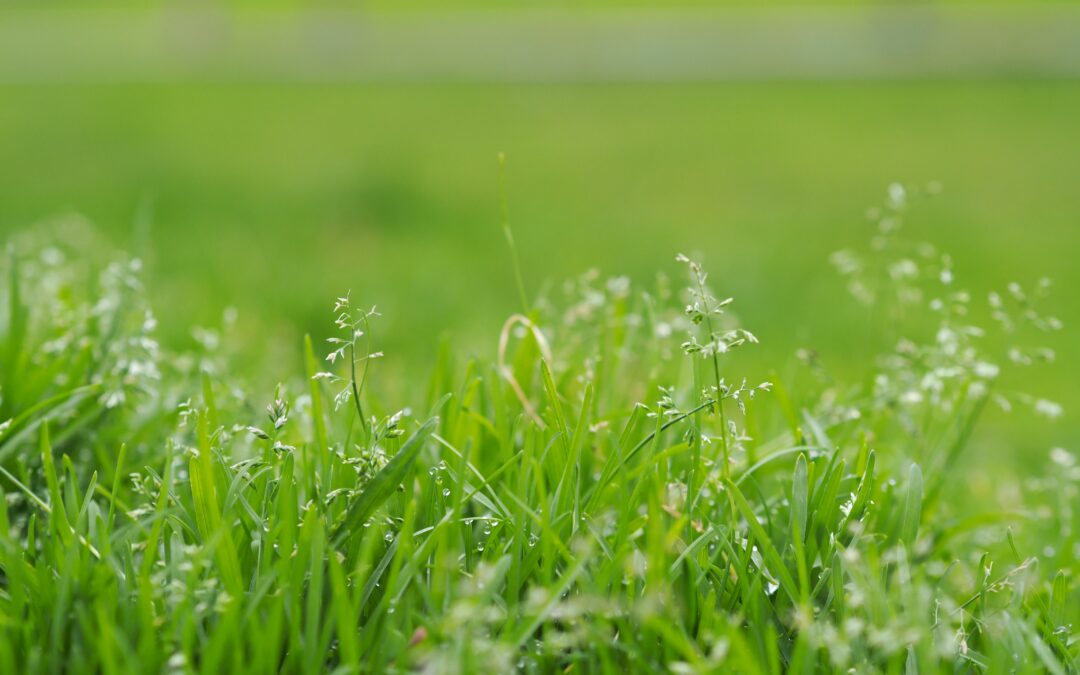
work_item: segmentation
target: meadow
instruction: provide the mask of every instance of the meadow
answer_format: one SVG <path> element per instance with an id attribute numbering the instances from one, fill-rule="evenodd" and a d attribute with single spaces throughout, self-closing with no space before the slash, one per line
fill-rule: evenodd
<path id="1" fill-rule="evenodd" d="M 0 310 L 0 671 L 7 672 L 808 672 L 1075 672 L 1077 651 L 1075 403 L 1075 192 L 1078 89 L 1070 82 L 1066 81 L 604 85 L 4 85 L 1 227 L 8 241 Z"/>
<path id="2" fill-rule="evenodd" d="M 236 332 L 253 372 L 264 358 L 299 361 L 292 346 L 306 333 L 326 337 L 323 300 L 350 288 L 384 308 L 381 336 L 424 378 L 444 334 L 462 349 L 491 353 L 501 321 L 518 306 L 500 232 L 499 152 L 507 154 L 506 198 L 521 252 L 522 273 L 533 292 L 593 269 L 647 283 L 660 270 L 673 274 L 672 251 L 696 252 L 711 267 L 717 285 L 746 301 L 739 314 L 767 338 L 760 352 L 763 366 L 785 362 L 800 348 L 816 349 L 829 366 L 855 376 L 882 346 L 861 309 L 835 300 L 844 290 L 827 262 L 831 252 L 866 240 L 866 213 L 890 183 L 942 183 L 943 196 L 922 205 L 909 227 L 952 253 L 972 287 L 988 290 L 1050 277 L 1061 290 L 1080 286 L 1072 252 L 1080 247 L 1072 213 L 1080 91 L 1073 82 L 946 82 L 542 85 L 8 85 L 0 111 L 5 199 L 0 200 L 0 231 L 11 235 L 75 216 L 99 234 L 106 246 L 130 252 L 144 261 L 163 335 L 176 346 L 190 346 L 192 324 L 219 328 L 225 308 L 237 309 Z M 1080 405 L 1067 366 L 1030 373 L 1048 397 Z M 1080 433 L 1068 415 L 1031 445 L 1043 446 Z M 1080 322 L 1080 301 L 1061 291 L 1057 310 L 1066 325 Z M 1051 342 L 1066 366 L 1080 358 L 1074 341 L 1061 336 Z"/>

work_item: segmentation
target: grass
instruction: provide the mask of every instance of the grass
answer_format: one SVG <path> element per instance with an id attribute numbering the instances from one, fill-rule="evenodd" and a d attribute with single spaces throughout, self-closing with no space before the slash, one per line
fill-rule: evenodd
<path id="1" fill-rule="evenodd" d="M 1073 82 L 993 82 L 660 84 L 654 85 L 211 85 L 5 86 L 0 114 L 0 177 L 8 188 L 0 206 L 0 229 L 5 235 L 84 213 L 109 243 L 141 257 L 164 341 L 189 345 L 191 325 L 219 327 L 226 307 L 237 308 L 236 332 L 251 371 L 265 359 L 301 364 L 294 346 L 308 332 L 318 341 L 329 335 L 323 300 L 349 288 L 383 306 L 382 342 L 399 356 L 382 367 L 418 364 L 413 374 L 432 368 L 439 336 L 448 333 L 462 351 L 491 354 L 503 319 L 521 305 L 499 228 L 498 151 L 507 151 L 507 194 L 526 283 L 569 278 L 591 268 L 648 284 L 657 268 L 672 272 L 671 250 L 694 253 L 711 267 L 715 283 L 747 301 L 738 312 L 764 338 L 761 348 L 745 357 L 766 369 L 809 345 L 833 368 L 856 378 L 880 344 L 859 307 L 835 301 L 842 285 L 820 265 L 832 251 L 865 239 L 863 212 L 890 181 L 942 181 L 947 197 L 925 207 L 911 226 L 955 253 L 957 268 L 975 289 L 1050 276 L 1062 289 L 1080 285 L 1070 252 L 1080 246 L 1073 223 L 1078 155 L 1061 151 L 1077 135 L 1080 91 Z M 1080 402 L 1064 368 L 1029 373 L 1040 389 L 1074 409 Z M 1080 322 L 1080 302 L 1064 292 L 1057 298 L 1067 326 Z M 1057 339 L 1063 364 L 1080 359 L 1075 341 Z M 1066 417 L 1067 433 L 1080 433 L 1076 420 Z M 1038 439 L 1045 446 L 1062 430 Z"/>
<path id="2" fill-rule="evenodd" d="M 1051 470 L 1023 481 L 998 473 L 990 486 L 958 468 L 982 419 L 995 420 L 1008 408 L 1026 428 L 1042 427 L 1055 404 L 1009 386 L 1049 355 L 1039 347 L 1059 326 L 1044 308 L 1046 287 L 1014 287 L 991 298 L 986 330 L 971 328 L 985 293 L 967 294 L 954 277 L 952 257 L 907 239 L 902 223 L 922 192 L 894 186 L 876 214 L 873 244 L 834 257 L 855 297 L 872 304 L 882 335 L 903 337 L 861 377 L 847 381 L 827 372 L 811 353 L 793 370 L 785 362 L 759 373 L 756 336 L 736 321 L 698 263 L 679 255 L 686 283 L 660 275 L 647 285 L 589 274 L 535 297 L 505 323 L 493 355 L 466 359 L 444 342 L 426 385 L 385 386 L 378 313 L 348 293 L 327 314 L 330 342 L 296 345 L 304 372 L 276 372 L 283 382 L 273 391 L 252 391 L 224 345 L 206 335 L 194 350 L 178 353 L 159 346 L 138 263 L 118 256 L 100 272 L 50 239 L 9 250 L 0 329 L 3 398 L 0 402 L 0 670 L 7 672 L 747 672 L 1072 672 L 1076 670 L 1077 465 L 1072 453 L 1049 450 Z"/>

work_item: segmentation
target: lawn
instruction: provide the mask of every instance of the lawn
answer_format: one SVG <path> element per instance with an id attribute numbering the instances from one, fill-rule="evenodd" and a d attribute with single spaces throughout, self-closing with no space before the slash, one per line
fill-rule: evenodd
<path id="1" fill-rule="evenodd" d="M 1055 82 L 944 83 L 540 86 L 6 86 L 0 120 L 5 198 L 0 204 L 0 232 L 31 228 L 58 214 L 81 213 L 119 248 L 144 247 L 153 295 L 166 308 L 159 320 L 170 339 L 186 339 L 191 323 L 213 325 L 227 305 L 237 308 L 249 351 L 272 349 L 307 331 L 322 336 L 326 299 L 348 290 L 383 308 L 386 346 L 425 372 L 438 337 L 448 333 L 462 349 L 488 349 L 516 298 L 499 223 L 498 152 L 508 154 L 506 197 L 531 292 L 594 268 L 642 281 L 671 268 L 676 251 L 697 251 L 712 266 L 715 286 L 743 300 L 740 314 L 767 338 L 767 363 L 811 346 L 834 368 L 866 365 L 865 315 L 835 300 L 840 283 L 827 261 L 831 252 L 866 240 L 865 209 L 879 203 L 890 182 L 943 184 L 943 195 L 917 210 L 911 227 L 952 254 L 974 292 L 1049 277 L 1058 284 L 1057 311 L 1068 325 L 1080 320 L 1080 303 L 1066 290 L 1080 284 L 1072 257 L 1078 246 L 1073 178 L 1080 171 L 1079 86 Z M 1067 401 L 1076 395 L 1064 368 L 1039 372 L 1047 396 Z M 1072 340 L 1055 343 L 1065 364 L 1080 358 Z"/>
<path id="2" fill-rule="evenodd" d="M 631 666 L 676 672 L 855 670 L 859 672 L 1073 672 L 1076 661 L 1076 448 L 1077 272 L 1080 87 L 1068 81 L 987 82 L 529 85 L 247 84 L 4 85 L 0 90 L 0 232 L 14 243 L 4 282 L 0 416 L 0 570 L 0 671 L 105 672 L 449 671 L 624 672 Z M 905 222 L 876 272 L 923 293 L 914 303 L 859 305 L 829 259 L 838 248 L 863 251 L 894 210 Z M 1021 325 L 1060 318 L 1066 329 L 973 337 L 962 326 L 996 326 L 989 292 L 998 291 Z M 1001 355 L 1014 343 L 1053 348 L 1057 362 L 1017 368 Z M 1010 281 L 1032 292 L 1046 276 L 1053 291 L 1028 315 Z M 219 346 L 199 326 L 220 329 L 228 307 L 237 311 Z M 125 249 L 143 261 L 96 276 Z M 950 259 L 903 245 L 929 240 Z M 680 252 L 705 263 L 707 286 Z M 503 203 L 513 232 L 513 250 L 503 234 Z M 508 156 L 501 190 L 498 153 Z"/>

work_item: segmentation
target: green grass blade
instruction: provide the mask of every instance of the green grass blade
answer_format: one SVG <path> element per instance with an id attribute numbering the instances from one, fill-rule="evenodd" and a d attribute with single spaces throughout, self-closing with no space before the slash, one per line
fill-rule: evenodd
<path id="1" fill-rule="evenodd" d="M 922 513 L 923 483 L 921 470 L 917 464 L 913 464 L 909 471 L 909 477 L 906 489 L 899 531 L 899 539 L 909 545 L 913 545 L 917 537 L 919 528 L 921 523 Z"/>
<path id="2" fill-rule="evenodd" d="M 735 483 L 729 479 L 725 479 L 725 484 L 740 513 L 746 521 L 753 539 L 761 551 L 768 566 L 768 570 L 779 582 L 781 587 L 793 603 L 797 604 L 801 601 L 799 589 L 777 550 L 766 532 L 757 519 L 756 514 Z"/>
<path id="3" fill-rule="evenodd" d="M 405 478 L 423 447 L 424 442 L 437 424 L 437 417 L 427 421 L 409 438 L 398 452 L 364 487 L 361 493 L 349 507 L 344 520 L 334 533 L 333 541 L 336 548 L 348 537 L 353 533 L 361 530 L 362 526 L 387 499 L 394 493 Z"/>

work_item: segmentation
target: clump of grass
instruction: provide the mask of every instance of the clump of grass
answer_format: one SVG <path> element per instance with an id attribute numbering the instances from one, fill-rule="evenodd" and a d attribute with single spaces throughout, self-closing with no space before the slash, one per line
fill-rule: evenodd
<path id="1" fill-rule="evenodd" d="M 566 285 L 563 299 L 540 298 L 506 325 L 498 358 L 458 362 L 444 349 L 424 394 L 400 409 L 369 395 L 373 310 L 359 310 L 346 294 L 330 315 L 338 330 L 325 355 L 304 342 L 305 371 L 263 397 L 247 393 L 220 353 L 169 354 L 153 341 L 153 326 L 132 261 L 110 265 L 92 290 L 48 249 L 9 252 L 0 330 L 0 671 L 7 672 L 748 672 L 1070 672 L 1076 670 L 1076 462 L 1060 447 L 1050 454 L 1055 472 L 1030 485 L 1023 510 L 961 508 L 967 487 L 957 464 L 989 402 L 1056 413 L 1053 403 L 997 387 L 1000 372 L 1050 358 L 1046 351 L 1011 342 L 1002 359 L 987 354 L 947 255 L 903 241 L 899 226 L 911 193 L 892 187 L 869 252 L 835 257 L 857 297 L 875 302 L 894 330 L 906 315 L 935 316 L 939 324 L 924 337 L 906 334 L 861 385 L 823 378 L 744 377 L 736 349 L 757 341 L 713 294 L 702 266 L 680 255 L 691 275 L 683 292 L 662 277 L 647 291 L 590 274 Z M 1047 331 L 1059 328 L 1020 287 L 990 298 L 993 317 L 1013 337 L 1021 324 Z"/>

